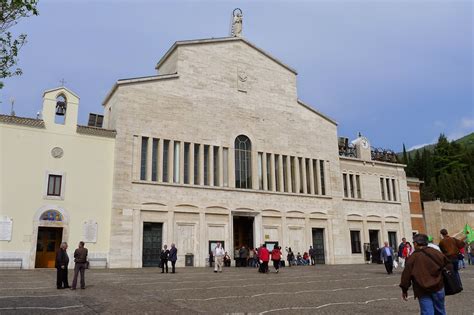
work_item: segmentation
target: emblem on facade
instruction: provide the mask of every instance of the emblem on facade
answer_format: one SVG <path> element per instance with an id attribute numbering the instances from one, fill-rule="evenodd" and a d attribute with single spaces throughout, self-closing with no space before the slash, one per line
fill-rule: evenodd
<path id="1" fill-rule="evenodd" d="M 243 17 L 242 10 L 239 8 L 237 8 L 233 10 L 232 17 L 231 36 L 234 37 L 241 37 L 242 35 L 242 25 Z"/>
<path id="2" fill-rule="evenodd" d="M 237 73 L 237 87 L 238 91 L 245 92 L 247 92 L 247 85 L 248 77 L 247 73 L 243 70 L 239 70 L 238 68 Z"/>
<path id="3" fill-rule="evenodd" d="M 239 71 L 238 74 L 238 79 L 242 82 L 246 82 L 248 78 L 247 74 L 243 71 Z"/>
<path id="4" fill-rule="evenodd" d="M 63 156 L 64 152 L 62 148 L 58 147 L 54 147 L 51 151 L 51 153 L 52 157 L 57 158 L 61 158 Z"/>

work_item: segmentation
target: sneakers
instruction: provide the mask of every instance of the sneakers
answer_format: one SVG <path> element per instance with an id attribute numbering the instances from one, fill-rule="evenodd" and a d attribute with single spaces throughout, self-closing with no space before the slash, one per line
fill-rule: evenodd
<path id="1" fill-rule="evenodd" d="M 276 270 L 276 273 L 279 273 L 279 270 Z"/>

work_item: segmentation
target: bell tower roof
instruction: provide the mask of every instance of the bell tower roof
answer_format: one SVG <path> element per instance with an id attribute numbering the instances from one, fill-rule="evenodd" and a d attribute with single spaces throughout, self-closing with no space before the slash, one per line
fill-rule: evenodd
<path id="1" fill-rule="evenodd" d="M 77 99 L 81 99 L 80 98 L 76 93 L 69 89 L 63 86 L 59 86 L 61 87 L 58 87 L 44 91 L 43 94 L 43 98 L 46 94 L 57 91 L 64 90 L 76 97 Z"/>

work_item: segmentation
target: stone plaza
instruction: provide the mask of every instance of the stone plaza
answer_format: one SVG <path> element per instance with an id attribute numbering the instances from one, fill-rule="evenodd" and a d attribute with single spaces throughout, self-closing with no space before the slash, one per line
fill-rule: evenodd
<path id="1" fill-rule="evenodd" d="M 196 313 L 217 314 L 235 313 L 262 314 L 413 314 L 419 313 L 418 302 L 413 300 L 413 292 L 409 291 L 409 300 L 405 303 L 401 298 L 401 291 L 398 286 L 400 279 L 401 269 L 396 269 L 393 275 L 386 275 L 383 265 L 374 264 L 366 265 L 324 265 L 283 268 L 279 274 L 275 274 L 272 267 L 270 274 L 259 274 L 255 268 L 225 268 L 222 274 L 214 274 L 211 268 L 178 268 L 176 274 L 161 274 L 159 268 L 127 269 L 94 269 L 86 271 L 86 290 L 56 290 L 55 283 L 56 271 L 49 269 L 0 271 L 0 314 L 51 314 L 136 313 L 146 314 L 165 313 L 192 314 Z M 472 306 L 469 302 L 474 290 L 474 268 L 468 266 L 460 271 L 464 286 L 464 291 L 458 295 L 446 297 L 447 314 L 472 314 Z M 72 271 L 68 277 L 71 284 Z"/>

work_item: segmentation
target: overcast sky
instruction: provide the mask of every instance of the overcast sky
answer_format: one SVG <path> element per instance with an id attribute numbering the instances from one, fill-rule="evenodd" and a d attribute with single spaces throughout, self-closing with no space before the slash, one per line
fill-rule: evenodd
<path id="1" fill-rule="evenodd" d="M 5 86 L 0 92 L 0 113 L 10 113 L 10 98 L 15 97 L 15 110 L 18 116 L 34 117 L 42 105 L 42 91 L 59 86 L 63 77 L 68 87 L 80 96 L 80 124 L 86 124 L 89 112 L 102 112 L 102 101 L 117 79 L 155 74 L 154 65 L 175 41 L 228 36 L 232 9 L 239 7 L 244 12 L 243 33 L 245 38 L 298 71 L 298 97 L 318 110 L 337 121 L 339 135 L 354 139 L 359 131 L 370 139 L 372 145 L 400 150 L 404 142 L 408 148 L 423 144 L 434 142 L 442 132 L 452 139 L 474 131 L 473 72 L 473 5 L 471 1 L 284 1 L 99 1 L 41 1 L 39 7 L 40 15 L 22 20 L 11 30 L 16 33 L 23 32 L 28 34 L 28 43 L 21 51 L 19 64 L 25 73 L 21 76 L 4 80 Z"/>

